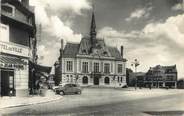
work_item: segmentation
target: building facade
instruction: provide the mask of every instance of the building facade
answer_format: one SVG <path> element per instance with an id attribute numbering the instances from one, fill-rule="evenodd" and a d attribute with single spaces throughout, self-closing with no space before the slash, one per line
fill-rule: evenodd
<path id="1" fill-rule="evenodd" d="M 148 71 L 145 76 L 146 77 L 144 81 L 145 85 L 145 86 L 149 86 L 152 85 L 150 86 L 158 88 L 161 87 L 176 88 L 177 88 L 177 70 L 176 65 L 170 66 L 162 66 L 158 65 L 154 67 L 151 67 Z"/>
<path id="2" fill-rule="evenodd" d="M 142 72 L 131 72 L 129 75 L 129 82 L 128 86 L 132 86 L 136 87 L 134 86 L 140 87 L 144 87 L 145 84 L 144 83 L 146 77 L 145 76 L 146 73 Z"/>
<path id="3" fill-rule="evenodd" d="M 0 95 L 3 96 L 27 96 L 28 94 L 29 68 L 29 61 L 35 62 L 36 48 L 36 39 L 35 34 L 36 36 L 35 18 L 34 13 L 30 10 L 29 1 L 30 0 L 1 0 L 1 12 L 0 33 L 0 85 Z"/>
<path id="4" fill-rule="evenodd" d="M 82 38 L 79 44 L 77 43 L 66 43 L 66 44 L 63 50 L 61 46 L 60 55 L 60 56 L 58 60 L 55 64 L 56 74 L 55 74 L 58 81 L 57 84 L 61 82 L 62 83 L 77 83 L 81 85 L 82 86 L 88 86 L 93 85 L 102 86 L 121 87 L 125 85 L 126 85 L 126 59 L 123 58 L 123 46 L 121 46 L 121 52 L 119 52 L 117 48 L 108 46 L 106 45 L 104 40 L 101 39 L 96 37 L 96 31 L 95 16 L 93 12 L 92 16 L 90 32 L 90 36 Z"/>
<path id="5" fill-rule="evenodd" d="M 177 84 L 177 88 L 180 89 L 184 89 L 184 79 L 182 78 L 178 80 Z"/>

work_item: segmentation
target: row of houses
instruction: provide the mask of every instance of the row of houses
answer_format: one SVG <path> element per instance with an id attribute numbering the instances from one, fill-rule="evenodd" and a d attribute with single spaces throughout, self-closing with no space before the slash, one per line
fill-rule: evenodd
<path id="1" fill-rule="evenodd" d="M 138 72 L 134 73 L 129 71 L 130 73 L 129 72 L 128 85 L 130 86 L 147 87 L 151 87 L 160 88 L 164 87 L 173 88 L 177 88 L 177 82 L 178 78 L 176 65 L 170 66 L 164 66 L 158 65 L 154 67 L 150 67 L 150 68 L 146 73 L 142 72 Z"/>

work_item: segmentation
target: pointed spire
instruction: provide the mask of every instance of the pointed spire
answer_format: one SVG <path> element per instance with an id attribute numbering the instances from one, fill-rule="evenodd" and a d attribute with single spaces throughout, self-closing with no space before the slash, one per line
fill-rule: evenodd
<path id="1" fill-rule="evenodd" d="M 96 28 L 95 17 L 94 10 L 94 6 L 93 4 L 93 8 L 92 17 L 91 24 L 90 33 L 91 39 L 95 39 L 96 37 Z"/>

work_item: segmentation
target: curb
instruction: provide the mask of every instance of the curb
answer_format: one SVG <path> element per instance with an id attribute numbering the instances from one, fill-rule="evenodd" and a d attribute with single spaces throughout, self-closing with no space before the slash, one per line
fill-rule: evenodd
<path id="1" fill-rule="evenodd" d="M 23 103 L 15 105 L 6 106 L 4 107 L 0 107 L 0 110 L 7 108 L 10 108 L 19 107 L 32 105 L 41 104 L 51 102 L 59 100 L 63 98 L 64 97 L 60 96 L 54 99 L 43 101 L 38 102 L 34 103 Z"/>

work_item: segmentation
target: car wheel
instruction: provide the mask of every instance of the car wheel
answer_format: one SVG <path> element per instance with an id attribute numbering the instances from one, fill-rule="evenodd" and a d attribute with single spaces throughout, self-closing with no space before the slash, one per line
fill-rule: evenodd
<path id="1" fill-rule="evenodd" d="M 64 92 L 62 91 L 61 90 L 59 94 L 61 95 L 64 95 Z"/>

